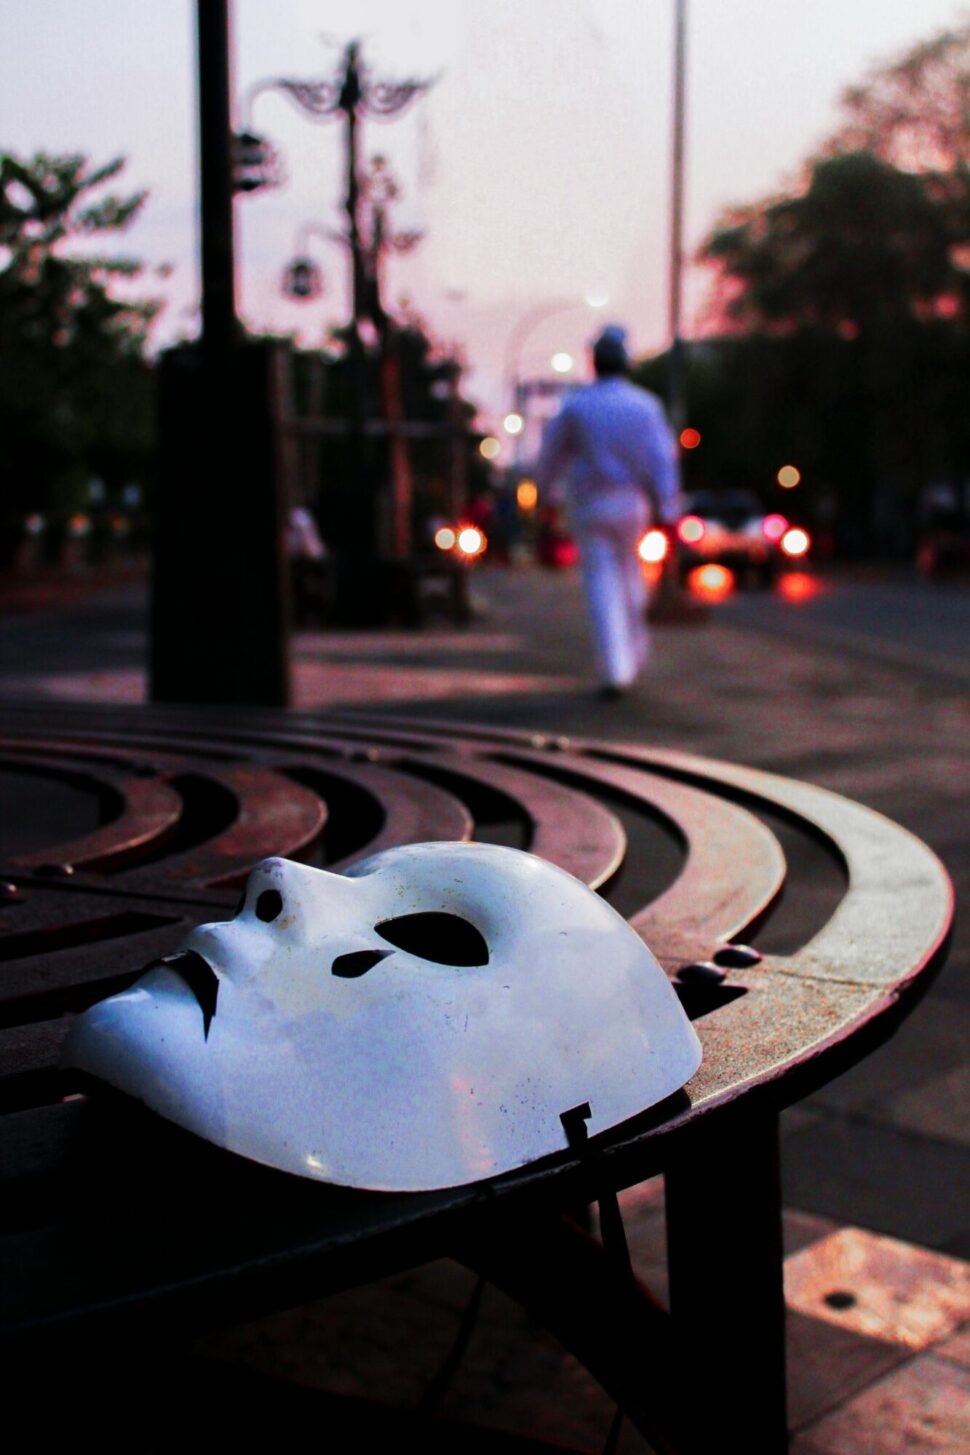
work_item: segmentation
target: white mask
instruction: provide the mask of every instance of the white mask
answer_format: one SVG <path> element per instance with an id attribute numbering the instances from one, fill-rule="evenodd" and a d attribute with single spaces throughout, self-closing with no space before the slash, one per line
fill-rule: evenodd
<path id="1" fill-rule="evenodd" d="M 303 1176 L 354 1187 L 404 1191 L 457 1185 L 500 1174 L 567 1147 L 561 1114 L 589 1102 L 588 1133 L 595 1136 L 681 1089 L 700 1064 L 701 1045 L 664 973 L 636 933 L 605 901 L 564 871 L 524 852 L 482 843 L 430 843 L 390 849 L 339 875 L 276 858 L 255 867 L 235 919 L 193 929 L 177 955 L 150 967 L 133 987 L 90 1008 L 72 1026 L 65 1061 L 131 1094 L 173 1122 L 243 1156 Z"/>

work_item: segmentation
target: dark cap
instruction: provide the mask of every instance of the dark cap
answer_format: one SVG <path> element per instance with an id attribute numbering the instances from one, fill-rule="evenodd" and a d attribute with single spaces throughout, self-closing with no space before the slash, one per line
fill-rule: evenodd
<path id="1" fill-rule="evenodd" d="M 617 324 L 608 324 L 594 341 L 592 346 L 594 367 L 598 370 L 602 369 L 609 372 L 617 372 L 625 370 L 629 367 L 629 356 L 627 350 L 627 334 L 625 329 Z"/>

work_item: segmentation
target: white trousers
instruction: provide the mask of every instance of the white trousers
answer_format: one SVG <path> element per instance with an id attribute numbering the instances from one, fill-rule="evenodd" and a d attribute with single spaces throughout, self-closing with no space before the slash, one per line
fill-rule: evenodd
<path id="1" fill-rule="evenodd" d="M 649 656 L 649 640 L 646 622 L 647 593 L 636 548 L 648 522 L 647 502 L 640 499 L 621 512 L 615 508 L 600 515 L 584 511 L 582 517 L 573 520 L 599 675 L 604 684 L 626 686 L 634 681 Z"/>

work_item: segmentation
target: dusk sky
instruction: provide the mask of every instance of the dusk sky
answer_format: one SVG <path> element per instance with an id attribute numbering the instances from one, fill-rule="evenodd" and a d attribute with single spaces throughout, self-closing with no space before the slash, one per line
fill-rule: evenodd
<path id="1" fill-rule="evenodd" d="M 469 362 L 468 388 L 491 416 L 505 405 L 503 376 L 544 373 L 554 349 L 583 355 L 583 345 L 607 316 L 627 322 L 638 353 L 665 345 L 673 0 L 236 0 L 234 22 L 237 122 L 252 83 L 276 76 L 308 79 L 334 73 L 345 41 L 359 35 L 376 75 L 437 77 L 431 92 L 393 123 L 365 123 L 363 155 L 387 154 L 403 188 L 398 225 L 425 229 L 426 239 L 414 253 L 391 264 L 387 293 L 392 305 L 405 295 L 438 338 L 459 341 Z M 167 300 L 155 343 L 193 335 L 198 328 L 194 6 L 187 0 L 9 0 L 0 13 L 0 145 L 17 153 L 82 151 L 99 162 L 121 153 L 129 158 L 123 184 L 152 194 L 142 216 L 124 240 L 124 250 L 173 269 L 167 279 L 147 273 L 139 286 Z M 689 0 L 686 251 L 692 253 L 726 206 L 758 199 L 798 177 L 801 162 L 837 124 L 839 93 L 873 66 L 966 16 L 966 5 L 944 0 Z M 309 123 L 278 93 L 257 98 L 251 124 L 272 139 L 285 160 L 285 186 L 241 199 L 237 206 L 240 312 L 251 326 L 292 332 L 311 345 L 348 314 L 346 262 L 343 250 L 313 237 L 308 244 L 327 276 L 325 297 L 300 306 L 280 297 L 280 277 L 306 221 L 340 226 L 340 125 Z M 705 293 L 703 274 L 688 277 L 686 331 L 697 327 Z M 522 317 L 544 307 L 549 316 L 524 337 Z M 582 301 L 591 292 L 610 297 L 598 313 Z"/>

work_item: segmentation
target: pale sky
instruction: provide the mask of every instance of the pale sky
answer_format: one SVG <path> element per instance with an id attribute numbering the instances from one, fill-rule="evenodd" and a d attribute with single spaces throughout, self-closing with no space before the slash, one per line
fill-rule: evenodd
<path id="1" fill-rule="evenodd" d="M 461 342 L 470 367 L 466 384 L 491 418 L 505 405 L 504 375 L 545 373 L 551 352 L 564 349 L 583 359 L 584 345 L 607 317 L 627 323 L 637 352 L 656 351 L 666 343 L 673 0 L 236 0 L 234 22 L 237 122 L 250 86 L 271 77 L 312 78 L 333 74 L 345 41 L 359 35 L 376 76 L 435 76 L 432 90 L 393 123 L 364 122 L 363 155 L 388 154 L 402 184 L 399 224 L 426 230 L 420 248 L 389 266 L 388 302 L 407 296 L 438 338 Z M 198 326 L 194 5 L 188 0 L 7 0 L 0 13 L 0 146 L 19 153 L 83 151 L 99 162 L 120 153 L 129 158 L 123 183 L 152 194 L 123 247 L 154 265 L 173 264 L 170 277 L 146 276 L 143 289 L 168 301 L 157 329 L 157 344 L 194 335 Z M 689 0 L 686 246 L 692 254 L 725 206 L 757 200 L 798 175 L 801 162 L 837 123 L 839 93 L 874 65 L 966 16 L 966 4 L 953 0 Z M 344 250 L 313 238 L 308 246 L 327 276 L 325 297 L 301 306 L 280 297 L 280 276 L 305 221 L 340 226 L 341 127 L 307 122 L 280 94 L 262 93 L 250 120 L 283 154 L 287 181 L 280 189 L 243 198 L 236 204 L 240 313 L 251 326 L 294 333 L 311 345 L 348 314 L 347 266 Z M 689 333 L 705 295 L 703 275 L 688 277 L 686 322 Z M 591 292 L 610 296 L 598 314 L 582 301 Z M 522 321 L 532 312 L 548 316 L 527 333 Z"/>

